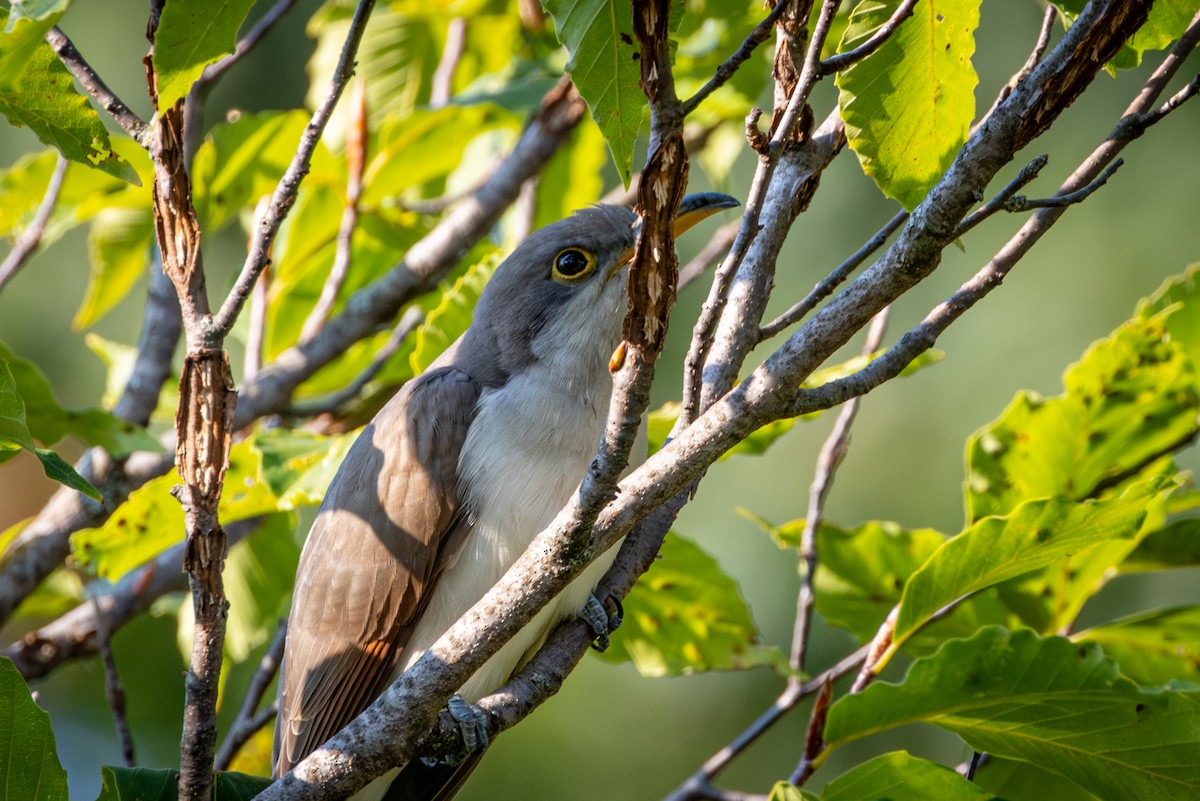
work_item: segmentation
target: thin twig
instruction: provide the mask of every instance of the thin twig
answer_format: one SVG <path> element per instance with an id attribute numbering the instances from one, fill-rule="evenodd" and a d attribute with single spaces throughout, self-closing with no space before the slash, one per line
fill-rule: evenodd
<path id="1" fill-rule="evenodd" d="M 1106 167 L 1097 178 L 1075 191 L 1062 194 L 1057 194 L 1051 197 L 1034 199 L 1016 196 L 1011 198 L 1005 205 L 1005 210 L 1019 212 L 1042 208 L 1063 208 L 1086 200 L 1089 196 L 1105 184 L 1108 180 L 1124 163 L 1123 159 L 1118 158 Z"/>
<path id="2" fill-rule="evenodd" d="M 17 274 L 38 247 L 45 232 L 46 226 L 57 204 L 69 161 L 59 153 L 45 192 L 33 219 L 29 225 L 17 238 L 11 250 L 0 265 L 0 289 Z"/>
<path id="3" fill-rule="evenodd" d="M 347 33 L 347 37 L 329 87 L 306 127 L 291 163 L 272 194 L 269 209 L 254 231 L 253 243 L 234 286 L 218 312 L 209 322 L 209 337 L 221 338 L 231 330 L 259 275 L 269 259 L 269 251 L 281 224 L 294 202 L 301 182 L 308 171 L 313 153 L 340 97 L 354 70 L 356 53 L 375 0 L 359 0 Z"/>
<path id="4" fill-rule="evenodd" d="M 197 80 L 193 89 L 202 93 L 208 91 L 214 83 L 230 69 L 243 59 L 278 22 L 297 4 L 298 0 L 279 0 L 276 4 L 257 20 L 244 36 L 239 39 L 233 52 L 216 62 L 205 67 L 201 75 Z"/>
<path id="5" fill-rule="evenodd" d="M 974 751 L 973 752 L 965 771 L 965 777 L 968 781 L 973 782 L 977 771 L 987 760 L 987 752 Z"/>
<path id="6" fill-rule="evenodd" d="M 849 445 L 850 431 L 857 413 L 860 396 L 846 402 L 819 453 L 813 480 L 810 486 L 808 508 L 801 537 L 800 556 L 804 563 L 804 571 L 798 598 L 790 661 L 792 669 L 798 673 L 804 671 L 815 593 L 813 585 L 818 557 L 816 542 L 817 533 L 823 521 L 824 505 L 837 470 L 845 456 Z M 862 349 L 863 354 L 870 355 L 879 349 L 886 329 L 890 306 L 885 308 L 872 319 Z"/>
<path id="7" fill-rule="evenodd" d="M 1016 72 L 1002 88 L 992 106 L 987 113 L 981 116 L 979 120 L 972 129 L 986 121 L 996 109 L 1008 96 L 1019 83 L 1030 75 L 1044 55 L 1049 43 L 1057 17 L 1058 11 L 1057 7 L 1052 4 L 1047 4 L 1039 32 L 1033 48 L 1021 69 Z"/>
<path id="8" fill-rule="evenodd" d="M 810 680 L 802 683 L 790 683 L 769 707 L 732 741 L 712 756 L 692 775 L 662 801 L 689 801 L 701 796 L 696 795 L 696 789 L 708 785 L 717 775 L 803 699 L 819 691 L 825 684 L 834 682 L 859 669 L 868 652 L 868 646 L 862 646 Z"/>
<path id="9" fill-rule="evenodd" d="M 392 334 L 381 349 L 376 353 L 371 363 L 365 368 L 347 385 L 335 392 L 325 396 L 293 404 L 288 411 L 289 416 L 310 417 L 325 413 L 336 413 L 347 403 L 355 398 L 400 348 L 411 334 L 424 322 L 425 312 L 418 306 L 411 306 L 401 317 L 393 329 Z"/>
<path id="10" fill-rule="evenodd" d="M 1191 81 L 1174 94 L 1160 106 L 1152 111 L 1142 114 L 1138 121 L 1138 126 L 1144 129 L 1155 124 L 1188 100 L 1200 93 L 1200 74 L 1197 74 Z"/>
<path id="11" fill-rule="evenodd" d="M 898 213 L 855 252 L 813 288 L 807 296 L 770 322 L 760 328 L 759 341 L 773 337 L 788 327 L 801 320 L 838 286 L 846 280 L 850 274 L 874 252 L 884 245 L 892 233 L 908 220 L 910 214 L 903 210 Z"/>
<path id="12" fill-rule="evenodd" d="M 820 67 L 822 75 L 828 75 L 846 69 L 873 54 L 892 36 L 902 23 L 912 15 L 917 0 L 905 0 L 896 9 L 888 20 L 869 38 L 860 45 L 849 51 L 832 56 L 821 63 Z"/>
<path id="13" fill-rule="evenodd" d="M 105 673 L 106 698 L 112 711 L 124 761 L 127 767 L 135 767 L 136 763 L 134 746 L 126 715 L 126 702 L 124 686 L 117 671 L 110 644 L 110 633 L 97 597 L 93 594 L 91 601 L 101 658 Z"/>
<path id="14" fill-rule="evenodd" d="M 778 0 L 770 12 L 751 32 L 736 51 L 716 69 L 712 78 L 691 97 L 682 103 L 685 116 L 690 114 L 709 96 L 728 81 L 751 56 L 756 48 L 769 38 L 772 29 L 788 4 L 787 0 Z"/>
<path id="15" fill-rule="evenodd" d="M 45 41 L 49 44 L 63 64 L 80 83 L 89 94 L 117 123 L 128 135 L 144 147 L 149 147 L 150 127 L 117 97 L 79 52 L 71 41 L 58 26 L 53 26 L 45 36 Z"/>
<path id="16" fill-rule="evenodd" d="M 1018 191 L 1033 180 L 1040 172 L 1048 162 L 1048 156 L 1043 154 L 1036 157 L 1022 168 L 1014 179 L 1001 189 L 992 199 L 975 211 L 970 214 L 959 224 L 956 236 L 962 237 L 980 223 L 1000 210 L 1009 210 L 1008 205 Z"/>
<path id="17" fill-rule="evenodd" d="M 275 705 L 271 704 L 261 712 L 256 713 L 258 706 L 279 669 L 286 641 L 287 619 L 281 619 L 272 642 L 260 661 L 249 683 L 241 706 L 214 760 L 214 770 L 227 770 L 231 762 L 249 738 L 271 719 L 277 711 Z"/>
<path id="18" fill-rule="evenodd" d="M 328 319 L 350 269 L 352 256 L 352 241 L 358 223 L 359 207 L 369 139 L 366 84 L 361 78 L 354 83 L 349 104 L 350 116 L 346 139 L 347 189 L 343 212 L 336 237 L 334 261 L 317 301 L 303 324 L 299 338 L 300 343 L 310 340 Z"/>
<path id="19" fill-rule="evenodd" d="M 679 275 L 679 289 L 683 288 L 699 277 L 713 264 L 718 261 L 729 249 L 733 244 L 741 222 L 736 220 L 719 227 L 714 231 L 708 242 L 689 262 L 680 268 Z"/>
<path id="20" fill-rule="evenodd" d="M 454 76 L 465 50 L 468 21 L 465 17 L 454 17 L 448 24 L 446 41 L 441 58 L 432 77 L 429 104 L 433 108 L 441 107 L 448 103 L 453 93 L 453 82 Z"/>

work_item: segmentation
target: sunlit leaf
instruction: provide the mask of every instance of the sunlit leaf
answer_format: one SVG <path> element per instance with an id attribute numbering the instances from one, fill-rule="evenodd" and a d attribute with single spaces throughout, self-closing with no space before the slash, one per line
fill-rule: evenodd
<path id="1" fill-rule="evenodd" d="M 1046 566 L 1087 546 L 1136 535 L 1147 513 L 1147 505 L 1163 490 L 1159 482 L 1148 482 L 1130 489 L 1120 498 L 1079 503 L 1062 499 L 1049 499 L 1024 502 L 1006 517 L 986 517 L 958 535 L 946 541 L 912 577 L 904 590 L 894 637 L 897 643 L 901 642 L 941 609 L 955 600 L 1020 575 Z"/>
<path id="2" fill-rule="evenodd" d="M 288 456 L 288 441 L 305 442 L 312 435 L 290 432 L 257 434 L 234 445 L 218 510 L 222 524 L 319 503 L 355 433 L 325 438 L 321 447 L 311 442 L 312 448 L 301 455 Z M 179 477 L 169 474 L 152 480 L 132 492 L 127 500 L 100 527 L 80 530 L 71 536 L 72 557 L 77 565 L 110 580 L 116 580 L 181 540 L 184 532 L 184 517 L 179 502 L 169 493 Z"/>
<path id="3" fill-rule="evenodd" d="M 130 183 L 138 183 L 140 179 L 131 165 L 112 150 L 107 131 L 94 108 L 74 88 L 72 77 L 49 46 L 43 43 L 22 60 L 22 68 L 18 78 L 9 88 L 0 88 L 0 112 L 16 127 L 27 126 L 42 142 L 54 146 L 68 159 L 100 170 Z"/>
<path id="4" fill-rule="evenodd" d="M 540 175 L 537 185 L 535 229 L 567 217 L 575 211 L 595 202 L 601 196 L 603 189 L 602 172 L 606 157 L 604 141 L 599 129 L 589 120 L 576 127 L 565 145 L 559 148 Z"/>
<path id="5" fill-rule="evenodd" d="M 914 722 L 929 722 L 959 735 L 975 750 L 1030 762 L 1060 774 L 1102 798 L 1189 799 L 1200 793 L 1200 698 L 1195 692 L 1144 690 L 1118 674 L 1117 665 L 1096 646 L 1056 637 L 1042 638 L 1027 629 L 1014 632 L 990 626 L 971 639 L 950 641 L 936 655 L 914 662 L 901 684 L 877 682 L 860 693 L 840 698 L 829 710 L 825 735 L 832 749 L 865 736 Z"/>
<path id="6" fill-rule="evenodd" d="M 0 774 L 3 778 L 4 796 L 8 799 L 29 799 L 39 801 L 68 801 L 67 775 L 57 756 L 54 735 L 48 714 L 36 704 L 24 680 L 10 659 L 0 656 L 0 744 Z"/>
<path id="7" fill-rule="evenodd" d="M 195 207 L 203 229 L 206 233 L 218 230 L 242 212 L 252 210 L 259 199 L 271 193 L 289 166 L 309 118 L 306 112 L 295 110 L 242 114 L 232 121 L 214 127 L 197 150 L 192 169 Z M 326 147 L 319 143 L 314 151 L 312 168 L 303 185 L 307 190 L 316 182 L 329 182 L 337 172 L 344 172 L 344 167 L 336 171 Z"/>
<path id="8" fill-rule="evenodd" d="M 975 49 L 974 32 L 979 20 L 979 3 L 968 0 L 922 0 L 913 13 L 877 51 L 837 75 L 840 108 L 849 144 L 866 170 L 885 194 L 900 201 L 906 209 L 913 209 L 948 168 L 965 139 L 974 114 L 974 90 L 978 79 L 970 61 Z M 863 43 L 889 19 L 902 0 L 866 0 L 855 7 L 839 50 L 845 52 Z"/>
<path id="9" fill-rule="evenodd" d="M 1156 611 L 1122 619 L 1108 624 L 1091 628 L 1073 635 L 1073 639 L 1096 643 L 1102 647 L 1107 655 L 1116 660 L 1123 674 L 1144 685 L 1164 685 L 1174 680 L 1183 680 L 1200 684 L 1200 606 L 1188 606 Z"/>
<path id="10" fill-rule="evenodd" d="M 1155 471 L 1153 459 L 1188 442 L 1196 432 L 1200 401 L 1195 370 L 1182 345 L 1167 336 L 1168 316 L 1160 315 L 1123 324 L 1108 338 L 1097 342 L 1064 375 L 1066 394 L 1046 400 L 1032 393 L 1021 392 L 1000 418 L 968 439 L 968 479 L 965 489 L 970 520 L 1006 512 L 1025 499 L 1055 496 L 1078 499 L 1094 496 L 1099 490 Z"/>
<path id="11" fill-rule="evenodd" d="M 194 0 L 186 3 L 178 2 L 164 4 L 155 38 L 153 61 L 157 79 L 158 107 L 165 110 L 186 95 L 207 65 L 234 51 L 238 32 L 255 0 Z"/>
<path id="12" fill-rule="evenodd" d="M 797 787 L 788 782 L 780 781 L 773 786 L 767 801 L 821 801 L 821 797 L 815 793 Z"/>
<path id="13" fill-rule="evenodd" d="M 1182 346 L 1184 351 L 1190 358 L 1194 366 L 1200 364 L 1200 269 L 1200 263 L 1188 267 L 1184 273 L 1169 278 L 1151 295 L 1137 303 L 1136 319 L 1149 320 L 1169 310 L 1169 314 L 1165 315 L 1165 324 L 1172 340 Z"/>
<path id="14" fill-rule="evenodd" d="M 24 66 L 38 48 L 45 46 L 43 40 L 47 32 L 56 23 L 71 4 L 71 0 L 25 0 L 24 2 L 7 4 L 3 33 L 0 37 L 0 93 L 18 87 Z"/>
<path id="15" fill-rule="evenodd" d="M 719 669 L 738 669 L 776 662 L 777 656 L 758 643 L 758 633 L 734 580 L 726 574 L 712 557 L 688 540 L 674 534 L 667 534 L 659 558 L 624 600 L 625 619 L 611 646 L 601 657 L 609 661 L 631 661 L 642 675 L 655 677 Z"/>
<path id="16" fill-rule="evenodd" d="M 89 327 L 114 308 L 129 292 L 140 278 L 146 275 L 155 238 L 153 220 L 149 208 L 139 209 L 114 208 L 100 214 L 93 221 L 88 237 L 89 259 L 91 269 L 87 291 L 71 326 L 76 330 Z"/>
<path id="17" fill-rule="evenodd" d="M 865 799 L 885 799 L 891 801 L 988 801 L 995 796 L 946 767 L 913 756 L 902 751 L 880 755 L 857 766 L 827 783 L 822 795 L 823 801 L 861 801 Z"/>
<path id="18" fill-rule="evenodd" d="M 627 187 L 631 178 L 633 150 L 640 126 L 646 101 L 639 84 L 638 49 L 632 37 L 632 14 L 629 0 L 549 0 L 544 5 L 555 21 L 557 36 L 571 55 L 566 68 L 606 139 L 618 172 Z"/>

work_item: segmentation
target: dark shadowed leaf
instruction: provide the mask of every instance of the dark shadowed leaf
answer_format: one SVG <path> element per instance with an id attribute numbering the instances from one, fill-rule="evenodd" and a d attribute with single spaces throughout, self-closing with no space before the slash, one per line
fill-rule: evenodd
<path id="1" fill-rule="evenodd" d="M 68 801 L 67 775 L 57 757 L 54 734 L 48 714 L 36 704 L 24 680 L 10 659 L 0 656 L 0 761 L 0 785 L 6 799 L 29 799 L 33 801 Z"/>

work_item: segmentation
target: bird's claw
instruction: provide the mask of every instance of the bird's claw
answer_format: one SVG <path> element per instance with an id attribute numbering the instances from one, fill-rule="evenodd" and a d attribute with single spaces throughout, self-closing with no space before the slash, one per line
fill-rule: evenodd
<path id="1" fill-rule="evenodd" d="M 619 600 L 613 596 L 609 596 L 616 610 L 610 614 L 603 603 L 594 594 L 589 596 L 587 601 L 581 613 L 581 617 L 590 625 L 596 637 L 590 647 L 599 652 L 605 651 L 610 645 L 610 634 L 622 625 L 623 609 Z"/>
<path id="2" fill-rule="evenodd" d="M 489 743 L 486 714 L 478 707 L 467 702 L 461 695 L 455 694 L 447 701 L 447 710 L 458 725 L 467 754 L 476 754 L 481 753 L 485 750 Z"/>

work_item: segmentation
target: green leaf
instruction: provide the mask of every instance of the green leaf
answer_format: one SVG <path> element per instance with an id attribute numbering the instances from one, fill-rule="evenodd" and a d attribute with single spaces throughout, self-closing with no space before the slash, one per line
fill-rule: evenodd
<path id="1" fill-rule="evenodd" d="M 632 14 L 629 0 L 547 0 L 544 5 L 554 20 L 558 37 L 570 55 L 566 68 L 604 136 L 624 184 L 628 187 L 632 174 L 632 156 L 646 102 L 640 86 L 640 72 L 637 60 L 638 50 L 632 37 Z"/>
<path id="2" fill-rule="evenodd" d="M 634 587 L 624 602 L 625 616 L 624 621 L 610 648 L 600 656 L 607 661 L 631 661 L 642 675 L 655 677 L 713 670 L 739 669 L 775 662 L 775 654 L 757 644 L 758 633 L 734 580 L 725 574 L 714 559 L 690 541 L 670 532 L 664 540 L 659 559 Z"/>
<path id="3" fill-rule="evenodd" d="M 900 599 L 905 582 L 946 540 L 946 536 L 932 529 L 907 530 L 892 522 L 872 521 L 853 530 L 825 524 L 817 530 L 817 551 L 820 556 L 814 581 L 816 610 L 829 623 L 849 631 L 863 641 L 869 640 Z M 799 520 L 781 527 L 785 532 L 794 529 L 798 538 L 805 521 Z"/>
<path id="4" fill-rule="evenodd" d="M 129 292 L 140 278 L 146 275 L 155 238 L 153 219 L 149 209 L 129 209 L 113 208 L 100 213 L 92 224 L 88 238 L 90 273 L 87 291 L 71 325 L 76 331 L 91 326 L 116 306 Z"/>
<path id="5" fill-rule="evenodd" d="M 450 14 L 438 13 L 441 9 L 434 5 L 397 2 L 377 5 L 362 37 L 357 56 L 356 74 L 366 84 L 369 127 L 375 129 L 387 117 L 402 117 L 411 113 L 429 97 L 432 77 L 443 51 Z M 308 35 L 317 42 L 307 66 L 309 88 L 306 101 L 308 107 L 315 108 L 325 93 L 345 42 L 355 3 L 330 2 L 310 18 L 307 28 Z M 327 126 L 326 139 L 335 142 L 343 142 L 347 115 L 338 111 Z M 460 9 L 456 13 L 472 16 Z"/>
<path id="6" fill-rule="evenodd" d="M 70 434 L 89 444 L 105 448 L 112 456 L 121 457 L 138 450 L 162 452 L 162 445 L 143 428 L 99 409 L 67 410 L 58 404 L 46 378 L 33 363 L 16 355 L 4 344 L 0 342 L 0 361 L 6 362 L 15 382 L 14 389 L 21 397 L 28 428 L 34 438 L 45 445 L 56 443 L 64 436 Z"/>
<path id="7" fill-rule="evenodd" d="M 233 446 L 218 511 L 222 524 L 320 503 L 336 468 L 359 432 L 325 438 L 322 444 L 309 443 L 312 447 L 303 453 L 285 443 L 294 438 L 297 444 L 312 436 L 293 432 L 257 434 Z M 169 492 L 179 479 L 170 473 L 152 480 L 134 491 L 101 527 L 80 530 L 71 536 L 72 557 L 77 565 L 109 580 L 116 580 L 181 540 L 184 532 L 183 510 Z"/>
<path id="8" fill-rule="evenodd" d="M 242 114 L 232 121 L 214 127 L 197 150 L 192 169 L 194 198 L 198 217 L 205 232 L 216 232 L 242 212 L 251 212 L 259 199 L 272 193 L 290 164 L 309 117 L 304 111 L 295 110 Z M 312 168 L 303 185 L 307 190 L 315 183 L 331 183 L 335 178 L 344 185 L 344 166 L 336 168 L 325 146 L 319 143 L 314 153 Z"/>
<path id="9" fill-rule="evenodd" d="M 33 55 L 35 50 L 45 46 L 44 37 L 51 27 L 55 25 L 70 5 L 72 0 L 27 0 L 9 6 L 0 42 L 0 93 L 18 87 L 24 66 Z"/>
<path id="10" fill-rule="evenodd" d="M 977 771 L 974 781 L 1003 799 L 1052 799 L 1056 801 L 1102 801 L 1075 784 L 1056 774 L 1043 770 L 1027 762 L 1006 759 L 991 754 Z"/>
<path id="11" fill-rule="evenodd" d="M 102 766 L 102 789 L 97 801 L 177 801 L 179 771 L 171 769 L 130 768 L 111 766 Z M 271 779 L 231 772 L 215 772 L 213 787 L 213 801 L 248 801 L 272 783 Z"/>
<path id="12" fill-rule="evenodd" d="M 1123 674 L 1142 685 L 1165 685 L 1172 681 L 1183 680 L 1200 684 L 1200 606 L 1188 606 L 1156 611 L 1126 618 L 1076 633 L 1072 639 L 1096 643 L 1102 647 L 1107 655 L 1116 660 Z"/>
<path id="13" fill-rule="evenodd" d="M 165 4 L 156 34 L 153 60 L 158 92 L 158 108 L 166 110 L 186 95 L 207 65 L 234 51 L 238 32 L 255 0 L 194 0 L 190 2 L 177 2 Z"/>
<path id="14" fill-rule="evenodd" d="M 414 332 L 414 348 L 410 356 L 410 365 L 414 375 L 419 375 L 448 347 L 464 333 L 471 322 L 475 306 L 487 282 L 502 260 L 498 254 L 494 254 L 472 266 L 442 294 L 439 303 L 429 311 L 424 321 Z"/>
<path id="15" fill-rule="evenodd" d="M 994 514 L 1004 514 L 1026 499 L 1059 496 L 1078 500 L 1096 495 L 1102 489 L 1142 475 L 1159 472 L 1154 459 L 1187 443 L 1196 434 L 1200 397 L 1195 370 L 1182 345 L 1169 336 L 1167 314 L 1124 323 L 1109 337 L 1092 345 L 1079 362 L 1069 367 L 1063 376 L 1066 394 L 1045 400 L 1032 393 L 1019 393 L 1000 418 L 972 436 L 967 445 L 968 478 L 965 489 L 970 521 Z"/>
<path id="16" fill-rule="evenodd" d="M 768 801 L 821 801 L 821 796 L 806 790 L 797 787 L 786 781 L 778 781 L 772 788 L 769 796 Z"/>
<path id="17" fill-rule="evenodd" d="M 108 340 L 90 331 L 84 338 L 85 344 L 102 362 L 106 370 L 105 387 L 101 402 L 104 408 L 111 409 L 116 406 L 132 374 L 137 355 L 137 348 Z M 177 375 L 173 372 L 161 389 L 159 401 L 154 413 L 158 417 L 173 419 L 178 398 L 177 383 Z"/>
<path id="18" fill-rule="evenodd" d="M 867 172 L 885 194 L 900 201 L 908 210 L 915 208 L 953 160 L 965 139 L 974 114 L 974 91 L 978 78 L 970 62 L 975 48 L 974 32 L 979 20 L 978 0 L 921 0 L 913 13 L 876 52 L 837 75 L 839 104 L 849 143 Z M 855 7 L 839 50 L 845 52 L 863 43 L 891 17 L 901 0 L 864 0 Z"/>
<path id="19" fill-rule="evenodd" d="M 51 450 L 35 447 L 33 436 L 27 424 L 26 405 L 8 361 L 0 353 L 0 463 L 22 449 L 33 453 L 39 460 L 47 477 L 85 494 L 97 501 L 103 500 L 97 490 L 64 460 Z"/>
<path id="20" fill-rule="evenodd" d="M 1146 514 L 1146 507 L 1161 491 L 1160 482 L 1148 482 L 1131 489 L 1118 499 L 1078 503 L 1062 499 L 1035 500 L 1019 505 L 1009 516 L 985 518 L 943 544 L 911 578 L 904 589 L 893 640 L 900 644 L 942 608 L 954 601 L 1022 574 L 1047 566 L 1089 545 L 1136 536 Z"/>
<path id="21" fill-rule="evenodd" d="M 470 144 L 480 137 L 502 130 L 507 138 L 518 133 L 521 121 L 518 116 L 490 104 L 468 106 L 448 106 L 437 109 L 419 109 L 406 116 L 386 119 L 380 126 L 377 150 L 371 157 L 364 173 L 362 207 L 369 208 L 383 204 L 409 190 L 419 189 L 433 182 L 441 183 L 464 163 Z M 478 181 L 478 167 L 472 167 L 472 186 Z M 448 138 L 444 134 L 448 130 L 461 131 L 462 135 Z M 437 186 L 433 191 L 440 193 L 443 186 Z"/>
<path id="22" fill-rule="evenodd" d="M 972 783 L 949 768 L 913 756 L 902 751 L 880 755 L 859 765 L 829 782 L 823 793 L 823 801 L 859 801 L 863 799 L 886 799 L 890 801 L 984 801 L 996 798 L 992 794 Z"/>
<path id="23" fill-rule="evenodd" d="M 67 775 L 57 756 L 54 733 L 47 713 L 37 706 L 27 686 L 11 660 L 0 656 L 0 744 L 0 774 L 3 778 L 4 797 L 13 801 L 68 801 Z"/>
<path id="24" fill-rule="evenodd" d="M 17 79 L 10 88 L 0 88 L 0 112 L 16 127 L 27 126 L 42 142 L 54 146 L 68 159 L 97 169 L 128 182 L 136 184 L 141 182 L 132 166 L 112 150 L 107 132 L 97 113 L 83 96 L 75 91 L 72 77 L 49 46 L 43 43 L 22 60 L 23 66 Z"/>
<path id="25" fill-rule="evenodd" d="M 931 723 L 960 735 L 974 750 L 1026 761 L 1060 774 L 1102 798 L 1191 799 L 1200 794 L 1200 699 L 1195 692 L 1144 690 L 1119 675 L 1116 664 L 1097 647 L 1056 637 L 1042 638 L 1027 629 L 1014 632 L 990 626 L 971 639 L 951 641 L 933 656 L 914 662 L 902 684 L 875 683 L 861 693 L 844 697 L 830 707 L 825 733 L 831 749 L 868 735 L 918 721 Z"/>

